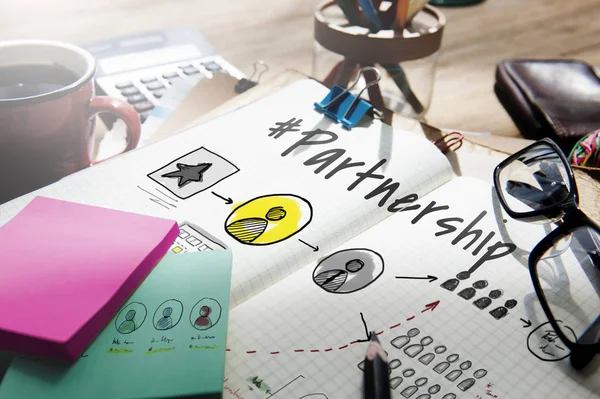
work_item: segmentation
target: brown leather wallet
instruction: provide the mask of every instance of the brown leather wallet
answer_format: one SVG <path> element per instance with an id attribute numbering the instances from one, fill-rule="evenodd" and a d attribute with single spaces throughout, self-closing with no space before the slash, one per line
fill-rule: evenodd
<path id="1" fill-rule="evenodd" d="M 600 128 L 600 78 L 596 69 L 584 62 L 573 60 L 505 60 L 498 64 L 496 71 L 495 93 L 502 104 L 524 137 L 536 140 L 545 137 L 550 137 L 568 154 L 578 140 L 587 134 Z"/>

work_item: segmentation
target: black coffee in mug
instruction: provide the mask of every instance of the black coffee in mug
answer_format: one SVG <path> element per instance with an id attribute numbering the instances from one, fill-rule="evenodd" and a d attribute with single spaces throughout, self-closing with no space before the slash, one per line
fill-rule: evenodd
<path id="1" fill-rule="evenodd" d="M 10 65 L 0 66 L 0 100 L 14 99 L 34 96 L 52 92 L 72 84 L 78 80 L 78 76 L 73 72 L 62 66 L 54 64 L 22 64 L 20 65 Z"/>

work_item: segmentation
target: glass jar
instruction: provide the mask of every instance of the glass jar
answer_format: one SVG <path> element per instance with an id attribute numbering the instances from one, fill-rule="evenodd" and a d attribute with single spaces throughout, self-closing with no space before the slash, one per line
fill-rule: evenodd
<path id="1" fill-rule="evenodd" d="M 346 19 L 341 9 L 332 1 L 325 1 L 318 6 L 315 12 L 315 37 L 312 76 L 329 86 L 336 84 L 345 87 L 355 79 L 360 68 L 366 66 L 375 66 L 381 74 L 378 90 L 369 90 L 369 100 L 377 108 L 386 108 L 400 115 L 418 119 L 422 119 L 430 106 L 445 20 L 444 15 L 436 9 L 428 5 L 414 17 L 410 24 L 401 32 L 390 30 L 382 30 L 376 33 L 369 32 L 368 28 L 351 25 Z M 351 92 L 356 93 L 362 89 L 367 82 L 362 78 Z"/>

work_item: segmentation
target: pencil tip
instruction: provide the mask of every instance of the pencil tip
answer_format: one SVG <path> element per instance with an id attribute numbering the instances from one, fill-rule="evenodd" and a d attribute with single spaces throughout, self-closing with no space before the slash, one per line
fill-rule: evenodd
<path id="1" fill-rule="evenodd" d="M 379 341 L 375 332 L 376 331 L 372 331 L 369 333 L 370 339 L 370 341 L 379 342 L 377 343 L 381 342 Z"/>

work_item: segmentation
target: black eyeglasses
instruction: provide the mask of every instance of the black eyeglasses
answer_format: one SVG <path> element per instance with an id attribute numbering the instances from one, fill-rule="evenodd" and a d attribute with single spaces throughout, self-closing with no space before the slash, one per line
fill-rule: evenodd
<path id="1" fill-rule="evenodd" d="M 557 336 L 571 350 L 570 359 L 572 366 L 577 369 L 584 368 L 600 350 L 600 227 L 578 208 L 578 193 L 572 169 L 557 145 L 551 139 L 543 139 L 512 155 L 497 166 L 494 172 L 494 182 L 500 203 L 508 214 L 513 218 L 531 222 L 551 221 L 559 225 L 537 244 L 529 255 L 529 268 L 534 288 L 543 309 Z"/>

